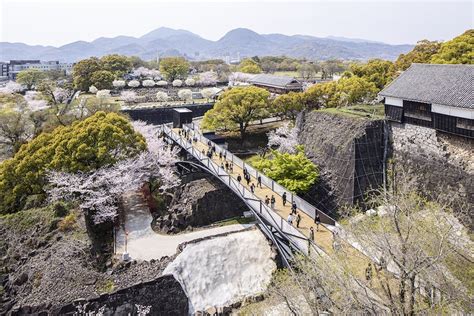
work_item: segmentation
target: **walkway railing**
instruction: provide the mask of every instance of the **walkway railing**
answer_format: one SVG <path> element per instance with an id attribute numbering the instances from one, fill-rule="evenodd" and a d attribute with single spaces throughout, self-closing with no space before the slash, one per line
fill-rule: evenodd
<path id="1" fill-rule="evenodd" d="M 323 224 L 335 225 L 336 220 L 327 214 L 323 212 L 305 200 L 279 184 L 275 181 L 246 163 L 231 152 L 225 149 L 211 141 L 210 141 L 197 131 L 193 122 L 192 124 L 183 126 L 183 130 L 192 131 L 199 141 L 206 143 L 210 142 L 212 146 L 215 146 L 217 153 L 226 153 L 226 157 L 236 165 L 243 169 L 246 168 L 250 175 L 256 178 L 260 176 L 262 180 L 262 184 L 266 186 L 281 196 L 286 192 L 289 201 L 296 203 L 297 207 L 309 216 L 314 219 L 317 212 L 318 213 Z"/>
<path id="2" fill-rule="evenodd" d="M 208 168 L 208 170 L 218 177 L 234 192 L 245 199 L 246 203 L 256 215 L 262 218 L 278 232 L 289 241 L 294 248 L 305 254 L 313 252 L 321 254 L 325 252 L 296 228 L 290 224 L 272 209 L 263 202 L 262 200 L 231 176 L 222 168 L 218 164 L 194 147 L 192 143 L 186 140 L 173 131 L 169 125 L 162 125 L 165 134 Z M 196 136 L 200 142 L 206 143 L 207 139 L 196 132 Z M 238 164 L 238 158 L 233 155 L 234 159 L 234 164 Z M 220 146 L 218 150 L 224 150 Z M 189 126 L 184 129 L 190 130 Z M 271 185 L 270 181 L 265 181 Z M 256 170 L 251 171 L 256 173 Z M 262 183 L 264 181 L 262 176 Z"/>

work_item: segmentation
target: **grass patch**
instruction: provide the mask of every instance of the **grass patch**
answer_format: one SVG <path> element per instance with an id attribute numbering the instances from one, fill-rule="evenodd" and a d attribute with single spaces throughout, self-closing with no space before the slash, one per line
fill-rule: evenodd
<path id="1" fill-rule="evenodd" d="M 447 256 L 445 260 L 446 265 L 452 274 L 465 285 L 468 290 L 470 296 L 474 295 L 474 264 L 461 256 L 454 253 Z"/>
<path id="2" fill-rule="evenodd" d="M 44 227 L 49 227 L 55 218 L 54 211 L 52 207 L 48 206 L 43 208 L 36 208 L 25 210 L 20 211 L 15 213 L 3 215 L 0 216 L 0 223 L 5 226 L 20 233 L 29 231 L 33 228 L 38 224 Z"/>
<path id="3" fill-rule="evenodd" d="M 366 104 L 357 105 L 346 107 L 334 108 L 330 108 L 315 110 L 319 112 L 327 113 L 344 116 L 352 118 L 380 119 L 384 119 L 384 108 L 383 104 L 370 105 Z"/>
<path id="4" fill-rule="evenodd" d="M 254 222 L 255 221 L 253 218 L 243 217 L 235 217 L 220 221 L 219 221 L 213 224 L 213 226 L 220 226 L 218 227 L 231 225 L 238 224 L 249 224 Z"/>
<path id="5" fill-rule="evenodd" d="M 98 282 L 96 286 L 96 290 L 101 294 L 106 293 L 112 293 L 115 288 L 115 284 L 113 280 L 103 280 L 99 282 Z"/>
<path id="6" fill-rule="evenodd" d="M 59 230 L 63 231 L 64 232 L 72 230 L 76 227 L 77 219 L 77 214 L 74 212 L 72 212 L 66 216 L 59 222 L 58 226 Z"/>

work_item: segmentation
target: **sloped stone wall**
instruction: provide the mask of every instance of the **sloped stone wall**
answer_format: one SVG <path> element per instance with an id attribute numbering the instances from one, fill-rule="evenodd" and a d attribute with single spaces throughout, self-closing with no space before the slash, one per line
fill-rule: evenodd
<path id="1" fill-rule="evenodd" d="M 305 153 L 320 169 L 320 179 L 304 197 L 314 205 L 337 218 L 337 210 L 349 205 L 362 204 L 365 196 L 372 189 L 382 186 L 383 182 L 383 168 L 384 134 L 383 121 L 363 118 L 356 118 L 344 115 L 313 111 L 300 116 L 297 121 L 297 125 L 300 129 L 299 142 L 305 146 Z"/>

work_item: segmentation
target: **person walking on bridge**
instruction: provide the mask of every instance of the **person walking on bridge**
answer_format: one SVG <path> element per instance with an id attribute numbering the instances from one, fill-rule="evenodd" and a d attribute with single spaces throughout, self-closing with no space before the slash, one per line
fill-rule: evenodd
<path id="1" fill-rule="evenodd" d="M 242 179 L 241 175 L 239 174 L 237 177 L 237 181 L 240 183 Z"/>
<path id="2" fill-rule="evenodd" d="M 255 193 L 255 184 L 252 182 L 250 186 L 250 189 L 252 194 Z"/>
<path id="3" fill-rule="evenodd" d="M 321 222 L 319 213 L 320 212 L 316 211 L 315 222 L 316 226 L 316 230 L 319 231 L 319 226 Z"/>
<path id="4" fill-rule="evenodd" d="M 273 208 L 274 210 L 275 206 L 276 200 L 273 194 L 271 196 L 271 208 Z"/>
<path id="5" fill-rule="evenodd" d="M 295 201 L 293 201 L 292 204 L 292 213 L 296 213 L 297 209 L 297 206 Z"/>
<path id="6" fill-rule="evenodd" d="M 287 198 L 287 194 L 285 191 L 282 196 L 283 207 L 284 206 L 286 206 Z"/>
<path id="7" fill-rule="evenodd" d="M 290 213 L 288 216 L 287 220 L 290 225 L 294 224 L 293 223 L 293 219 L 294 219 L 292 214 Z"/>
<path id="8" fill-rule="evenodd" d="M 269 200 L 268 195 L 266 195 L 265 198 L 265 204 L 268 206 L 270 202 L 270 198 Z"/>
<path id="9" fill-rule="evenodd" d="M 296 227 L 299 228 L 300 220 L 301 222 L 301 217 L 299 213 L 297 213 L 296 218 Z"/>
<path id="10" fill-rule="evenodd" d="M 314 242 L 315 240 L 314 235 L 314 231 L 313 227 L 310 227 L 310 232 L 309 237 L 310 235 L 310 240 Z"/>
<path id="11" fill-rule="evenodd" d="M 257 179 L 257 187 L 258 185 L 261 189 L 262 187 L 262 180 L 260 174 Z"/>

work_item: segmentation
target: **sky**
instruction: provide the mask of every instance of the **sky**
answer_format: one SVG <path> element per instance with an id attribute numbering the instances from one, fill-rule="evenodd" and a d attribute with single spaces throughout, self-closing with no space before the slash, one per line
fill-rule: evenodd
<path id="1" fill-rule="evenodd" d="M 301 34 L 321 37 L 330 36 L 337 36 L 366 39 L 393 44 L 415 44 L 419 39 L 440 40 L 449 40 L 470 28 L 474 28 L 474 1 L 382 0 L 373 1 L 330 0 L 283 1 L 273 0 L 213 0 L 209 1 L 183 0 L 170 1 L 166 0 L 0 0 L 0 41 L 21 42 L 33 45 L 48 45 L 59 46 L 79 40 L 91 41 L 99 37 L 109 37 L 124 35 L 139 37 L 154 29 L 162 26 L 188 30 L 210 40 L 217 40 L 230 30 L 239 27 L 249 28 L 259 33 L 280 33 L 288 35 Z"/>

